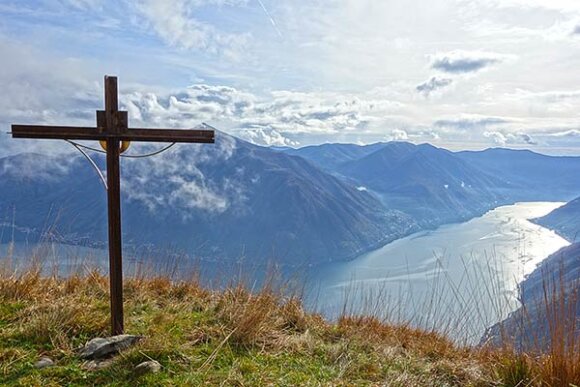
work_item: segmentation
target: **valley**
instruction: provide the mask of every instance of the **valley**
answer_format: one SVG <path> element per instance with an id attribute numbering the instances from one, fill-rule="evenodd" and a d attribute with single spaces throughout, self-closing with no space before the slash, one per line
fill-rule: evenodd
<path id="1" fill-rule="evenodd" d="M 335 320 L 344 312 L 375 316 L 393 323 L 410 323 L 414 326 L 444 332 L 459 342 L 477 343 L 488 327 L 502 320 L 519 307 L 518 286 L 544 259 L 570 243 L 554 233 L 527 220 L 547 214 L 563 204 L 558 202 L 526 202 L 497 208 L 467 222 L 445 225 L 430 231 L 421 231 L 395 241 L 348 262 L 331 262 L 310 266 L 281 268 L 282 277 L 296 282 L 302 290 L 306 310 L 319 312 L 330 320 Z M 201 281 L 210 288 L 220 288 L 234 281 L 261 281 L 267 274 L 268 268 L 250 260 L 235 263 L 215 262 L 200 262 L 184 257 L 143 250 L 125 249 L 125 273 L 130 277 L 141 271 L 167 275 L 175 279 L 187 279 L 199 270 Z M 13 247 L 12 256 L 17 267 L 24 268 L 31 264 L 30 257 L 38 257 L 47 274 L 57 272 L 65 276 L 95 267 L 106 273 L 108 262 L 105 250 L 59 244 L 26 245 L 21 243 Z M 7 256 L 9 245 L 0 245 L 0 257 Z"/>
<path id="2" fill-rule="evenodd" d="M 142 160 L 123 159 L 122 168 L 124 235 L 125 246 L 132 249 L 147 248 L 174 251 L 207 261 L 234 262 L 248 258 L 257 264 L 272 262 L 291 267 L 352 260 L 364 253 L 421 230 L 432 230 L 445 224 L 467 221 L 497 207 L 522 201 L 568 201 L 580 193 L 580 181 L 569 177 L 580 168 L 580 158 L 547 156 L 527 151 L 492 149 L 479 152 L 453 152 L 427 144 L 416 145 L 404 142 L 379 143 L 363 146 L 351 144 L 327 144 L 296 149 L 260 147 L 218 131 L 215 147 L 176 147 L 172 151 L 154 158 Z M 46 156 L 35 154 L 21 154 L 0 159 L 0 242 L 45 241 L 103 248 L 106 243 L 105 196 L 95 173 L 80 155 Z M 97 164 L 103 166 L 103 159 L 97 156 Z"/>

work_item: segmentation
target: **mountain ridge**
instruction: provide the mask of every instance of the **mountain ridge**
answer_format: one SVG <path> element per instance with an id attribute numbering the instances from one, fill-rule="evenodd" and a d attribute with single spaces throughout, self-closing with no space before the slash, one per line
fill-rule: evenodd
<path id="1" fill-rule="evenodd" d="M 427 144 L 416 145 L 406 142 L 387 142 L 363 146 L 352 144 L 327 144 L 296 149 L 273 149 L 252 144 L 218 131 L 216 144 L 179 146 L 157 157 L 137 160 L 122 159 L 123 225 L 125 244 L 129 246 L 158 245 L 171 241 L 171 247 L 204 258 L 236 260 L 250 255 L 261 261 L 272 259 L 285 264 L 299 265 L 350 259 L 410 233 L 472 218 L 500 205 L 529 200 L 557 200 L 574 192 L 580 196 L 580 183 L 566 182 L 565 188 L 553 193 L 549 188 L 572 171 L 580 170 L 580 158 L 560 158 L 522 151 L 490 149 L 480 152 L 454 152 Z M 0 159 L 0 222 L 5 229 L 16 221 L 17 236 L 24 241 L 40 235 L 48 225 L 50 237 L 58 241 L 105 245 L 106 237 L 105 199 L 98 179 L 82 156 L 44 156 L 35 154 L 11 156 Z M 534 170 L 542 171 L 540 187 L 532 181 Z M 546 173 L 557 164 L 565 174 Z M 105 167 L 101 154 L 95 159 L 100 168 Z"/>

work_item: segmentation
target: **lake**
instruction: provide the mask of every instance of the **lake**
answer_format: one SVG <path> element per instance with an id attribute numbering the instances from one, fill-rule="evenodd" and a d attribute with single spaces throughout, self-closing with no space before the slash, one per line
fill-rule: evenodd
<path id="1" fill-rule="evenodd" d="M 394 322 L 408 322 L 414 326 L 442 331 L 470 343 L 476 342 L 487 328 L 502 319 L 519 306 L 517 298 L 517 286 L 543 259 L 569 243 L 552 231 L 532 223 L 528 219 L 539 217 L 564 204 L 549 202 L 526 202 L 497 208 L 465 223 L 446 225 L 431 231 L 423 231 L 398 240 L 349 262 L 336 262 L 304 269 L 297 274 L 299 282 L 303 282 L 305 303 L 309 309 L 319 311 L 332 320 L 344 312 L 369 314 Z M 33 247 L 19 244 L 13 247 L 0 246 L 0 256 L 13 255 L 14 261 L 24 263 L 17 257 L 41 257 L 48 271 L 58 269 L 60 273 L 67 274 L 81 266 L 107 268 L 106 251 L 82 247 L 47 244 Z M 153 267 L 154 272 L 174 273 L 177 265 L 183 268 L 178 273 L 187 273 L 192 264 L 178 255 L 165 254 L 166 259 L 159 260 L 158 252 L 131 251 L 125 254 L 125 267 L 129 274 Z M 205 263 L 200 265 L 207 284 L 222 283 L 239 269 L 213 263 Z M 247 274 L 253 271 L 242 267 Z"/>
<path id="2" fill-rule="evenodd" d="M 564 203 L 528 202 L 496 208 L 482 216 L 464 223 L 441 226 L 435 230 L 420 232 L 398 240 L 349 262 L 326 264 L 310 272 L 308 302 L 327 316 L 336 317 L 342 312 L 371 314 L 395 322 L 408 322 L 417 327 L 439 329 L 469 342 L 477 341 L 487 327 L 501 320 L 518 307 L 517 286 L 543 259 L 570 243 L 551 231 L 527 220 L 545 215 Z"/>

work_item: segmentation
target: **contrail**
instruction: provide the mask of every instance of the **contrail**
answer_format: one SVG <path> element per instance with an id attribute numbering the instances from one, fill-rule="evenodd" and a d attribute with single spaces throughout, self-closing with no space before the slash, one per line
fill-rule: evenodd
<path id="1" fill-rule="evenodd" d="M 280 38 L 283 38 L 283 36 L 277 25 L 275 21 L 271 15 L 266 8 L 262 1 L 263 0 L 257 0 L 263 10 L 265 14 L 269 19 L 273 27 L 276 31 Z"/>

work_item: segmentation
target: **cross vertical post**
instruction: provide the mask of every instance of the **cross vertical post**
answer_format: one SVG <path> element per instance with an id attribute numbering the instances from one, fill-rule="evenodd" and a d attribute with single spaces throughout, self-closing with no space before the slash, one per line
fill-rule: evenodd
<path id="1" fill-rule="evenodd" d="M 111 327 L 112 332 L 115 336 L 124 332 L 123 303 L 123 286 L 121 220 L 120 179 L 120 142 L 118 138 L 111 138 L 106 140 L 107 189 L 108 203 L 108 234 L 110 289 Z M 118 114 L 117 77 L 107 77 L 105 79 L 105 116 L 106 132 L 118 134 L 123 130 L 119 127 Z"/>
<path id="2" fill-rule="evenodd" d="M 120 187 L 120 157 L 122 152 L 128 148 L 130 141 L 185 143 L 204 143 L 209 144 L 215 142 L 215 130 L 195 129 L 191 130 L 171 129 L 160 129 L 128 128 L 128 112 L 118 110 L 118 100 L 117 77 L 105 76 L 105 110 L 97 112 L 97 127 L 48 126 L 36 125 L 12 125 L 12 138 L 45 139 L 59 139 L 72 140 L 99 141 L 106 152 L 108 215 L 108 234 L 110 289 L 111 331 L 113 335 L 121 334 L 124 330 L 123 307 L 123 276 L 122 253 L 121 212 Z M 81 146 L 81 144 L 72 143 L 76 146 Z"/>

